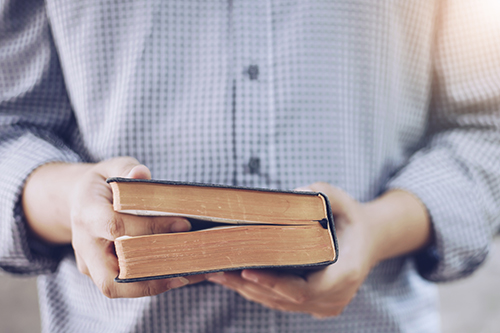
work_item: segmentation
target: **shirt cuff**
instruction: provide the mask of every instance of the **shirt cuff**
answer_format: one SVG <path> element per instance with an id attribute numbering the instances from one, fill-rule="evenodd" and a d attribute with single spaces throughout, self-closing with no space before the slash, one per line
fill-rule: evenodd
<path id="1" fill-rule="evenodd" d="M 57 140 L 50 143 L 31 133 L 27 133 L 12 141 L 4 144 L 1 151 L 2 157 L 0 164 L 0 181 L 2 185 L 0 189 L 0 267 L 5 271 L 18 274 L 42 274 L 56 271 L 60 259 L 69 246 L 59 247 L 50 246 L 29 236 L 27 224 L 23 211 L 21 197 L 26 179 L 35 169 L 44 164 L 55 162 L 81 162 L 79 156 Z"/>
<path id="2" fill-rule="evenodd" d="M 491 232 L 488 227 L 487 218 L 481 196 L 464 166 L 451 156 L 450 152 L 442 147 L 430 150 L 418 152 L 406 167 L 397 174 L 387 185 L 387 189 L 401 189 L 412 193 L 426 206 L 433 228 L 433 241 L 431 245 L 415 255 L 415 259 L 419 273 L 426 279 L 436 282 L 454 280 L 471 274 L 484 260 L 488 254 L 491 237 Z"/>

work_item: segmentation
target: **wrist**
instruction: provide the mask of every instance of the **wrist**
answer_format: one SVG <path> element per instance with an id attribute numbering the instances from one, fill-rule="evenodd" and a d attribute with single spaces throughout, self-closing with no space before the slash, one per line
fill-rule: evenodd
<path id="1" fill-rule="evenodd" d="M 49 163 L 41 166 L 32 172 L 26 181 L 23 191 L 22 200 L 22 204 L 24 212 L 31 234 L 36 237 L 46 242 L 54 244 L 67 244 L 71 242 L 71 219 L 70 212 L 71 202 L 75 185 L 82 174 L 89 170 L 92 164 L 71 164 L 70 163 Z"/>
<path id="2" fill-rule="evenodd" d="M 407 191 L 399 190 L 391 190 L 371 202 L 362 205 L 366 223 L 366 227 L 373 245 L 372 260 L 374 264 L 387 259 L 404 255 L 420 250 L 430 243 L 432 231 L 430 220 L 427 210 L 423 203 L 415 196 Z"/>

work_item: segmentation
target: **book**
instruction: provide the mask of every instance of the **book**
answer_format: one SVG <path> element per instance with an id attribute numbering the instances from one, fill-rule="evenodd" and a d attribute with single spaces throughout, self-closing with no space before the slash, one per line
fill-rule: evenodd
<path id="1" fill-rule="evenodd" d="M 112 189 L 114 210 L 120 213 L 150 216 L 179 216 L 189 218 L 193 228 L 187 232 L 118 237 L 114 242 L 119 265 L 118 282 L 129 282 L 247 268 L 283 268 L 304 269 L 332 264 L 338 258 L 338 247 L 330 204 L 326 195 L 314 192 L 285 191 L 195 183 L 121 178 L 109 178 L 108 182 Z"/>

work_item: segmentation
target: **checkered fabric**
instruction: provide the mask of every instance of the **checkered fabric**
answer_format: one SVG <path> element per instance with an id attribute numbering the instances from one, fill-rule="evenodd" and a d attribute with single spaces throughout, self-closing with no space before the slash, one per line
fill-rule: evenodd
<path id="1" fill-rule="evenodd" d="M 500 4 L 494 0 L 402 1 L 300 0 L 211 0 L 78 1 L 4 0 L 0 5 L 0 239 L 0 267 L 14 274 L 38 274 L 43 330 L 47 332 L 435 332 L 440 329 L 434 281 L 446 281 L 469 275 L 486 257 L 492 236 L 500 226 Z M 78 272 L 71 252 L 52 253 L 28 242 L 25 222 L 19 200 L 25 178 L 37 167 L 50 161 L 93 162 L 120 155 L 132 155 L 151 168 L 153 178 L 288 189 L 324 180 L 343 189 L 360 201 L 369 201 L 388 188 L 401 188 L 417 195 L 426 206 L 433 221 L 435 243 L 426 253 L 389 260 L 375 267 L 352 302 L 338 318 L 317 320 L 307 315 L 274 311 L 248 301 L 221 286 L 204 283 L 141 299 L 106 299 L 88 278 Z"/>

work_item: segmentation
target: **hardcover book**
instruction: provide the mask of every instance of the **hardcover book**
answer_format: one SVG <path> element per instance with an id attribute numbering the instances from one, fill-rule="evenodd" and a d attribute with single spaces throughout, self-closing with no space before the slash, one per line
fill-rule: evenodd
<path id="1" fill-rule="evenodd" d="M 150 216 L 179 216 L 189 218 L 193 228 L 189 232 L 157 234 L 131 237 L 126 236 L 115 239 L 115 246 L 120 268 L 117 282 L 128 282 L 248 268 L 300 268 L 319 267 L 336 262 L 338 255 L 338 248 L 330 205 L 327 197 L 323 193 L 273 190 L 194 183 L 120 178 L 109 178 L 108 182 L 112 188 L 114 210 L 121 213 Z"/>

